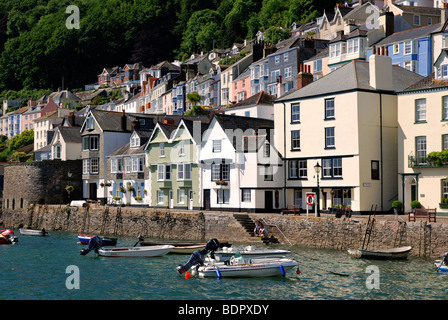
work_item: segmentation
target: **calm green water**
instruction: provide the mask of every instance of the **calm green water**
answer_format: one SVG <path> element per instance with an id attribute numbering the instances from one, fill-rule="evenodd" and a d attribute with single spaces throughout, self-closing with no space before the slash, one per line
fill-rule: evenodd
<path id="1" fill-rule="evenodd" d="M 77 243 L 77 234 L 63 232 L 51 232 L 50 237 L 39 237 L 21 236 L 18 230 L 14 230 L 19 239 L 18 245 L 0 245 L 0 263 L 1 269 L 0 286 L 5 289 L 0 291 L 0 300 L 76 300 L 80 299 L 97 300 L 219 300 L 309 300 L 313 299 L 326 300 L 405 300 L 448 299 L 447 285 L 448 281 L 448 274 L 437 274 L 432 261 L 412 257 L 404 261 L 375 261 L 351 259 L 346 252 L 327 250 L 317 250 L 291 247 L 293 257 L 299 262 L 301 274 L 297 275 L 293 270 L 289 271 L 286 277 L 237 279 L 193 278 L 187 280 L 175 271 L 176 265 L 185 263 L 188 259 L 188 255 L 167 255 L 155 258 L 112 258 L 98 257 L 92 252 L 85 256 L 79 255 L 80 249 L 87 247 Z M 73 265 L 79 267 L 80 289 L 67 289 L 66 282 L 71 273 L 66 273 L 67 267 Z M 370 274 L 365 271 L 371 264 L 379 268 L 379 289 L 368 289 L 366 283 Z M 132 237 L 123 237 L 118 240 L 118 246 L 133 246 L 136 240 Z M 341 272 L 350 276 L 344 277 L 335 275 L 327 271 Z M 289 248 L 284 245 L 277 248 Z"/>

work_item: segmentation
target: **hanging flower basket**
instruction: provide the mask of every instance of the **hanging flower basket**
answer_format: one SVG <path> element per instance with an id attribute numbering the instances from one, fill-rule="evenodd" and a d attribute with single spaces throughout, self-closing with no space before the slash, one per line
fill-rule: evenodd
<path id="1" fill-rule="evenodd" d="M 70 185 L 67 185 L 65 189 L 66 189 L 66 190 L 69 194 L 74 191 L 74 187 Z"/>
<path id="2" fill-rule="evenodd" d="M 133 192 L 134 191 L 134 187 L 132 186 L 128 186 L 127 190 L 130 192 Z"/>
<path id="3" fill-rule="evenodd" d="M 125 193 L 126 191 L 126 190 L 122 185 L 121 187 L 120 185 L 119 190 L 121 193 Z"/>

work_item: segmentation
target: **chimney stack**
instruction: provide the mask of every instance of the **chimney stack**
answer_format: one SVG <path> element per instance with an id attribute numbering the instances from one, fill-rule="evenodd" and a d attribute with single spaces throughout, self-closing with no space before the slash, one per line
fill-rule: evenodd
<path id="1" fill-rule="evenodd" d="M 121 121 L 121 129 L 124 131 L 128 130 L 127 129 L 127 117 L 125 113 L 124 109 L 122 110 Z"/>
<path id="2" fill-rule="evenodd" d="M 377 54 L 375 53 L 375 46 L 369 59 L 369 82 L 370 86 L 378 90 L 393 90 L 392 76 L 392 60 L 389 56 L 385 55 L 385 51 L 384 47 L 378 49 Z"/>
<path id="3" fill-rule="evenodd" d="M 300 64 L 300 70 L 298 74 L 298 89 L 300 89 L 304 87 L 313 82 L 313 76 L 311 73 L 311 66 L 309 65 Z"/>

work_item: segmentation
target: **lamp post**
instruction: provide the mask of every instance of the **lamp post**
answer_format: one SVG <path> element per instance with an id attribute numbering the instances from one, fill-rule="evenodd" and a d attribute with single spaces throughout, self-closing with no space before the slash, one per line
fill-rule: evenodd
<path id="1" fill-rule="evenodd" d="M 321 167 L 318 161 L 314 167 L 315 173 L 316 171 L 317 183 L 317 196 L 316 207 L 317 205 L 316 216 L 319 217 L 320 217 L 320 207 L 319 209 L 320 201 L 320 191 L 319 180 L 319 176 L 321 171 Z"/>

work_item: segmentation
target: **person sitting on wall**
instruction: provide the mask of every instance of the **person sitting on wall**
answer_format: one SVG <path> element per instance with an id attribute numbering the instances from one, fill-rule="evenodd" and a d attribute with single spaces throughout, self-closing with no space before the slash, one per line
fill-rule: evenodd
<path id="1" fill-rule="evenodd" d="M 259 236 L 260 228 L 260 223 L 258 219 L 255 221 L 255 225 L 256 225 L 254 229 L 254 232 L 255 236 L 259 237 L 257 236 Z"/>
<path id="2" fill-rule="evenodd" d="M 268 237 L 268 233 L 266 229 L 265 229 L 263 224 L 261 222 L 260 225 L 260 229 L 258 235 L 262 238 L 266 238 Z"/>

